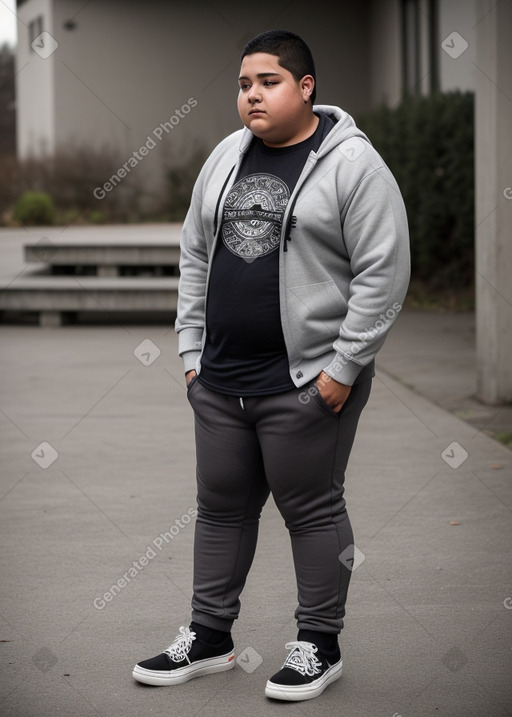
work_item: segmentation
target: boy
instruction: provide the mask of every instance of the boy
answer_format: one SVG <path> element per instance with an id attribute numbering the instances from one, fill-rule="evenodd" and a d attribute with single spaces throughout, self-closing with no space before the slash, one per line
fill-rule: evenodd
<path id="1" fill-rule="evenodd" d="M 153 685 L 174 685 L 204 674 L 231 669 L 235 665 L 231 629 L 240 609 L 239 598 L 254 556 L 260 513 L 270 491 L 290 533 L 298 591 L 297 639 L 285 645 L 290 652 L 281 670 L 267 681 L 265 695 L 280 700 L 313 699 L 341 675 L 342 661 L 337 635 L 342 630 L 354 543 L 343 495 L 344 475 L 360 414 L 368 399 L 374 370 L 374 358 L 402 305 L 409 278 L 409 254 L 406 215 L 398 187 L 386 166 L 348 114 L 334 106 L 315 105 L 315 69 L 310 50 L 301 38 L 289 31 L 273 30 L 254 37 L 243 50 L 239 84 L 238 110 L 245 128 L 229 136 L 212 152 L 197 180 L 182 235 L 180 289 L 176 324 L 190 402 L 194 410 L 197 463 L 198 511 L 195 536 L 192 620 L 164 653 L 136 665 L 134 679 Z"/>

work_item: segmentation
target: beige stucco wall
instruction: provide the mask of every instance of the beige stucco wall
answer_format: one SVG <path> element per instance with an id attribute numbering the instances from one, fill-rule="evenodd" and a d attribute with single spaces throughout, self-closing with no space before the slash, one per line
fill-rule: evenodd
<path id="1" fill-rule="evenodd" d="M 52 10 L 52 0 L 30 0 L 18 7 L 16 69 L 17 136 L 17 152 L 22 157 L 43 152 L 53 152 L 55 145 L 55 111 L 54 73 L 55 54 L 45 58 L 31 50 L 29 42 L 29 22 L 38 16 L 43 16 L 44 20 L 43 30 L 47 31 L 53 27 Z"/>
<path id="2" fill-rule="evenodd" d="M 489 403 L 496 404 L 512 401 L 512 195 L 512 75 L 510 71 L 512 64 L 512 0 L 496 3 L 492 0 L 478 0 L 477 6 L 479 19 L 476 28 L 476 74 L 477 82 L 476 105 L 476 213 L 477 380 L 478 397 Z"/>
<path id="3" fill-rule="evenodd" d="M 475 90 L 476 28 L 479 19 L 476 15 L 476 7 L 475 0 L 440 0 L 439 7 L 439 37 L 441 48 L 445 39 L 456 33 L 448 43 L 454 45 L 452 53 L 455 57 L 450 55 L 445 49 L 441 49 L 440 56 L 440 89 L 445 92 L 451 90 Z M 458 43 L 462 49 L 467 42 L 467 47 L 459 56 L 457 50 Z"/>
<path id="4" fill-rule="evenodd" d="M 401 29 L 400 0 L 373 0 L 371 4 L 371 12 L 369 16 L 369 26 L 370 30 L 369 41 L 369 52 L 370 70 L 369 74 L 370 90 L 370 105 L 374 107 L 383 104 L 391 108 L 400 102 L 402 91 L 401 66 Z"/>

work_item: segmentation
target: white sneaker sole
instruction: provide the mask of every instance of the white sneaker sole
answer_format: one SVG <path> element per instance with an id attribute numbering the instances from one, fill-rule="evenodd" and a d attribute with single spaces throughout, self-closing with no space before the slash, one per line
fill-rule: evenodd
<path id="1" fill-rule="evenodd" d="M 299 701 L 312 699 L 320 695 L 325 689 L 330 684 L 342 676 L 342 660 L 339 661 L 333 665 L 318 679 L 306 685 L 294 686 L 275 684 L 268 679 L 265 690 L 265 695 L 269 698 L 288 701 Z"/>
<path id="2" fill-rule="evenodd" d="M 159 686 L 165 686 L 181 684 L 193 678 L 209 674 L 226 671 L 231 669 L 235 666 L 234 651 L 218 657 L 205 659 L 171 671 L 163 671 L 149 670 L 136 665 L 133 671 L 133 678 L 139 682 L 150 685 Z"/>

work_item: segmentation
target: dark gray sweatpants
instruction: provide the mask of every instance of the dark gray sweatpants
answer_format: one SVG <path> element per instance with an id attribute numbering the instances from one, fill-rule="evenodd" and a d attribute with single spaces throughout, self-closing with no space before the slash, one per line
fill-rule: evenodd
<path id="1" fill-rule="evenodd" d="M 345 471 L 361 412 L 370 395 L 371 379 L 355 385 L 339 415 L 323 401 L 314 384 L 279 394 L 241 399 L 210 391 L 195 378 L 189 386 L 188 396 L 194 411 L 197 463 L 198 513 L 195 530 L 192 620 L 211 628 L 229 631 L 240 610 L 239 598 L 255 553 L 260 513 L 271 491 L 290 534 L 299 601 L 295 614 L 299 628 L 335 633 L 342 629 L 347 593 L 351 572 L 339 555 L 353 546 L 353 535 L 343 496 Z"/>

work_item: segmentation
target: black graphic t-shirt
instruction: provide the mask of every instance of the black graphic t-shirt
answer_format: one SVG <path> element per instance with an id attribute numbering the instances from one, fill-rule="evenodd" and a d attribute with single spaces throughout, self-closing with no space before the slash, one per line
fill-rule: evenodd
<path id="1" fill-rule="evenodd" d="M 290 377 L 286 348 L 281 325 L 279 295 L 279 251 L 285 209 L 310 152 L 317 149 L 334 123 L 323 113 L 315 133 L 303 142 L 283 148 L 268 148 L 259 138 L 254 138 L 225 202 L 221 228 L 210 276 L 206 320 L 207 339 L 201 362 L 200 382 L 212 390 L 238 396 L 264 395 L 289 390 L 295 387 Z"/>

